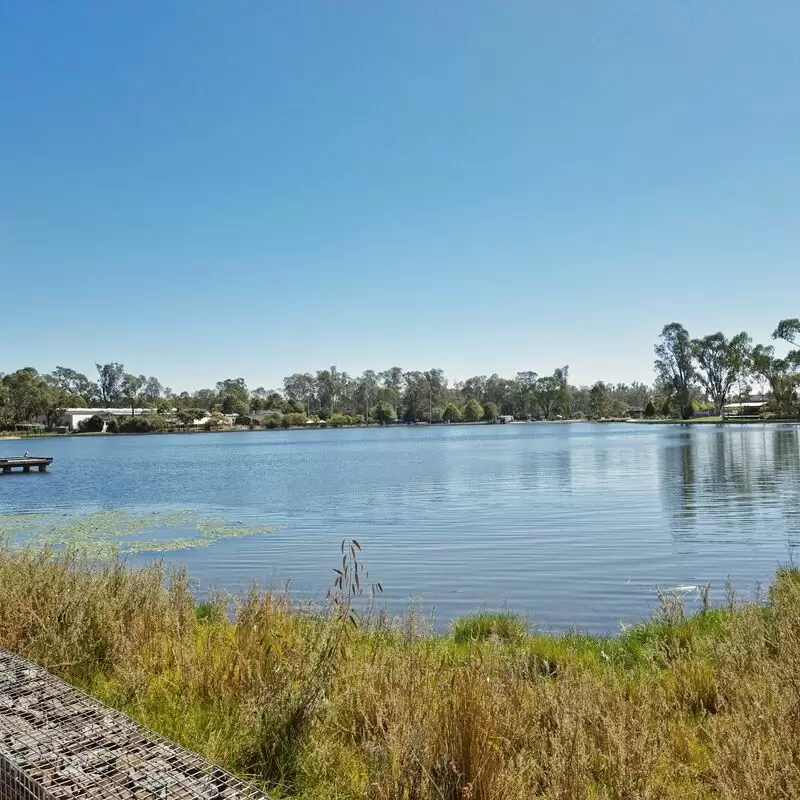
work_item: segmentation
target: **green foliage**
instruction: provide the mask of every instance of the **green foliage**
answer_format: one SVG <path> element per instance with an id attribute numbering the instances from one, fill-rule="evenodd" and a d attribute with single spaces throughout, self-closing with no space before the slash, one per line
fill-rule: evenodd
<path id="1" fill-rule="evenodd" d="M 166 421 L 162 418 L 156 415 L 138 416 L 123 419 L 119 425 L 119 433 L 134 433 L 138 434 L 159 432 L 164 431 L 167 427 Z"/>
<path id="2" fill-rule="evenodd" d="M 102 432 L 105 426 L 105 422 L 101 416 L 93 415 L 87 419 L 81 420 L 78 424 L 78 431 L 82 433 L 95 433 Z"/>
<path id="3" fill-rule="evenodd" d="M 0 540 L 12 547 L 49 547 L 63 549 L 76 548 L 88 556 L 95 557 L 125 556 L 141 553 L 161 553 L 206 547 L 222 539 L 239 538 L 264 534 L 275 530 L 270 526 L 229 522 L 220 517 L 199 515 L 190 511 L 154 512 L 140 517 L 130 512 L 118 510 L 81 514 L 56 515 L 46 513 L 13 517 L 0 515 Z M 171 531 L 172 535 L 165 535 L 165 531 Z"/>
<path id="4" fill-rule="evenodd" d="M 308 418 L 302 413 L 288 413 L 283 415 L 281 423 L 284 428 L 297 427 L 305 426 Z"/>
<path id="5" fill-rule="evenodd" d="M 483 406 L 484 413 L 483 416 L 483 420 L 489 422 L 494 421 L 499 415 L 499 410 L 497 404 L 491 401 L 487 401 Z"/>
<path id="6" fill-rule="evenodd" d="M 281 412 L 272 410 L 266 413 L 262 420 L 263 426 L 268 429 L 275 429 L 282 426 L 283 419 L 283 415 Z"/>
<path id="7" fill-rule="evenodd" d="M 521 616 L 508 612 L 482 612 L 477 614 L 461 618 L 453 622 L 451 626 L 451 635 L 457 644 L 464 644 L 474 641 L 483 641 L 488 640 L 506 643 L 521 642 L 527 635 L 527 623 Z"/>
<path id="8" fill-rule="evenodd" d="M 562 383 L 554 376 L 545 376 L 537 380 L 536 385 L 536 392 L 535 396 L 537 405 L 542 417 L 546 420 L 550 420 L 554 418 L 558 404 L 559 399 L 562 393 Z"/>
<path id="9" fill-rule="evenodd" d="M 442 413 L 442 421 L 450 423 L 461 421 L 462 416 L 460 410 L 452 402 L 445 407 Z"/>
<path id="10" fill-rule="evenodd" d="M 800 384 L 800 363 L 795 363 L 793 357 L 779 358 L 775 357 L 773 346 L 756 345 L 751 354 L 751 363 L 753 372 L 769 382 L 775 410 L 779 415 L 789 417 L 796 413 L 798 388 Z"/>
<path id="11" fill-rule="evenodd" d="M 470 399 L 467 403 L 464 410 L 464 419 L 468 422 L 476 422 L 482 420 L 485 411 L 478 401 L 474 399 Z"/>
<path id="12" fill-rule="evenodd" d="M 645 418 L 654 418 L 656 415 L 656 409 L 652 399 L 648 399 L 647 403 L 644 409 L 644 414 Z"/>
<path id="13" fill-rule="evenodd" d="M 744 374 L 747 368 L 752 344 L 749 336 L 743 332 L 735 336 L 730 341 L 720 332 L 701 338 L 692 340 L 691 344 L 693 357 L 697 363 L 696 373 L 697 379 L 713 402 L 713 406 L 716 416 L 720 415 L 734 385 Z"/>
<path id="14" fill-rule="evenodd" d="M 107 421 L 106 426 L 106 432 L 115 434 L 119 432 L 119 425 L 118 421 L 114 416 Z"/>
<path id="15" fill-rule="evenodd" d="M 66 406 L 71 396 L 59 387 L 52 376 L 42 376 L 35 369 L 28 367 L 4 376 L 0 376 L 0 428 L 10 428 L 19 423 L 32 423 L 39 415 L 45 418 L 47 426 L 51 427 L 57 422 L 61 409 Z"/>
<path id="16" fill-rule="evenodd" d="M 98 389 L 100 402 L 106 406 L 116 406 L 123 400 L 123 380 L 125 373 L 124 365 L 116 362 L 112 362 L 104 365 L 96 364 L 99 378 L 98 383 Z"/>
<path id="17" fill-rule="evenodd" d="M 191 426 L 195 421 L 203 419 L 209 414 L 206 410 L 199 408 L 185 408 L 177 410 L 176 415 L 177 419 L 184 425 Z"/>
<path id="18" fill-rule="evenodd" d="M 250 406 L 249 401 L 231 395 L 227 395 L 223 398 L 222 407 L 223 412 L 227 414 L 235 414 L 241 417 L 247 417 L 250 412 Z"/>
<path id="19" fill-rule="evenodd" d="M 594 384 L 591 389 L 590 396 L 590 407 L 589 416 L 593 419 L 602 419 L 609 415 L 609 402 L 608 392 L 605 384 L 601 381 Z"/>
<path id="20" fill-rule="evenodd" d="M 676 405 L 682 418 L 687 419 L 693 415 L 691 400 L 691 390 L 696 373 L 693 365 L 694 351 L 688 331 L 676 321 L 663 327 L 660 337 L 660 341 L 654 348 L 656 357 L 654 366 L 660 382 L 662 386 L 674 392 Z"/>
<path id="21" fill-rule="evenodd" d="M 373 418 L 380 424 L 384 425 L 392 423 L 396 418 L 396 410 L 390 403 L 384 400 L 381 400 L 372 411 Z"/>

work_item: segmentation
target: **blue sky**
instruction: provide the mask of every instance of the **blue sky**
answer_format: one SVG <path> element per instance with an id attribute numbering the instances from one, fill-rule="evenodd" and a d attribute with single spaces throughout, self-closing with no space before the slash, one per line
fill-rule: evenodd
<path id="1" fill-rule="evenodd" d="M 569 365 L 575 382 L 652 380 L 652 345 L 665 322 L 682 321 L 693 335 L 745 329 L 764 342 L 780 318 L 800 316 L 800 49 L 800 5 L 795 0 L 671 2 L 493 2 L 342 0 L 327 2 L 36 2 L 7 0 L 0 5 L 0 319 L 0 372 L 30 365 L 46 371 L 61 363 L 91 373 L 95 361 L 121 360 L 130 371 L 154 374 L 176 390 L 208 385 L 226 376 L 244 376 L 250 385 L 279 386 L 283 375 L 335 365 L 352 373 L 398 365 L 408 369 L 442 368 L 453 378 Z"/>

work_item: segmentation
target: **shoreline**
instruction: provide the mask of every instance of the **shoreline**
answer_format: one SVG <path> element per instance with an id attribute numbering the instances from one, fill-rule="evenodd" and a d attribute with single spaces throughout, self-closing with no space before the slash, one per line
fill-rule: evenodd
<path id="1" fill-rule="evenodd" d="M 287 800 L 308 800 L 400 797 L 413 780 L 429 790 L 413 795 L 422 800 L 460 796 L 522 800 L 535 796 L 612 797 L 773 796 L 740 792 L 747 786 L 787 788 L 785 764 L 797 745 L 794 684 L 786 680 L 800 660 L 800 572 L 778 569 L 765 604 L 737 604 L 729 591 L 722 607 L 714 607 L 705 591 L 699 613 L 687 617 L 678 598 L 662 596 L 660 614 L 609 637 L 571 632 L 550 635 L 528 630 L 525 619 L 510 613 L 480 613 L 454 620 L 447 634 L 433 634 L 419 613 L 389 621 L 354 580 L 364 574 L 359 545 L 344 543 L 343 582 L 331 586 L 337 604 L 317 608 L 295 602 L 287 593 L 256 590 L 235 599 L 220 594 L 200 603 L 185 572 L 171 571 L 157 562 L 141 568 L 84 561 L 73 552 L 0 550 L 0 643 L 148 727 Z M 800 791 L 800 775 L 794 774 L 788 794 Z M 453 786 L 470 787 L 468 793 L 452 794 Z"/>
<path id="2" fill-rule="evenodd" d="M 8 434 L 0 433 L 0 444 L 4 441 L 26 441 L 36 439 L 145 436 L 217 434 L 224 433 L 242 433 L 335 430 L 351 430 L 411 428 L 438 428 L 501 425 L 513 426 L 520 425 L 581 425 L 586 424 L 607 425 L 612 424 L 693 426 L 698 425 L 740 426 L 785 424 L 783 425 L 800 425 L 800 419 L 785 418 L 745 419 L 694 418 L 687 420 L 665 419 L 604 419 L 600 420 L 580 419 L 554 420 L 517 420 L 507 423 L 467 422 L 447 423 L 401 423 L 389 425 L 374 424 L 334 426 L 322 425 L 292 426 L 285 428 L 248 427 L 242 426 L 217 430 L 171 430 L 144 432 L 78 432 L 62 433 L 48 432 L 28 435 Z"/>

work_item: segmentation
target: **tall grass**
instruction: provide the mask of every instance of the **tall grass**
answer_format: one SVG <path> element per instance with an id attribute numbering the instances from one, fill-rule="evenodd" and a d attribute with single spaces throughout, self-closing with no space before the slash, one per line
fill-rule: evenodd
<path id="1" fill-rule="evenodd" d="M 276 797 L 393 800 L 471 800 L 539 798 L 791 798 L 800 796 L 800 578 L 794 570 L 779 571 L 765 604 L 714 609 L 707 603 L 699 615 L 687 619 L 679 606 L 665 601 L 660 617 L 615 637 L 529 635 L 522 621 L 510 615 L 484 615 L 456 623 L 448 636 L 434 636 L 414 614 L 396 625 L 372 613 L 357 542 L 344 548 L 327 604 L 320 609 L 296 603 L 286 594 L 253 590 L 238 599 L 219 594 L 198 605 L 187 573 L 157 564 L 134 571 L 119 563 L 91 563 L 72 552 L 0 550 L 0 643 L 37 662 L 158 731 L 270 789 Z"/>

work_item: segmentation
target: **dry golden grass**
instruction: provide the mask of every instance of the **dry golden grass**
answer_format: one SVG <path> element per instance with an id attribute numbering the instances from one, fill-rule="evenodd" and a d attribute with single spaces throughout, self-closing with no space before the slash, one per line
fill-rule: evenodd
<path id="1" fill-rule="evenodd" d="M 456 625 L 452 636 L 433 636 L 413 614 L 401 626 L 355 616 L 364 575 L 354 546 L 347 548 L 327 607 L 315 610 L 292 603 L 287 596 L 254 591 L 237 601 L 221 596 L 198 606 L 186 574 L 155 565 L 135 572 L 119 564 L 91 564 L 71 553 L 0 551 L 0 644 L 27 656 L 148 725 L 272 790 L 275 797 L 409 800 L 724 798 L 800 798 L 800 578 L 795 571 L 779 571 L 766 605 L 709 610 L 685 620 L 680 606 L 664 599 L 662 617 L 616 637 L 530 636 L 519 620 L 484 618 Z"/>

